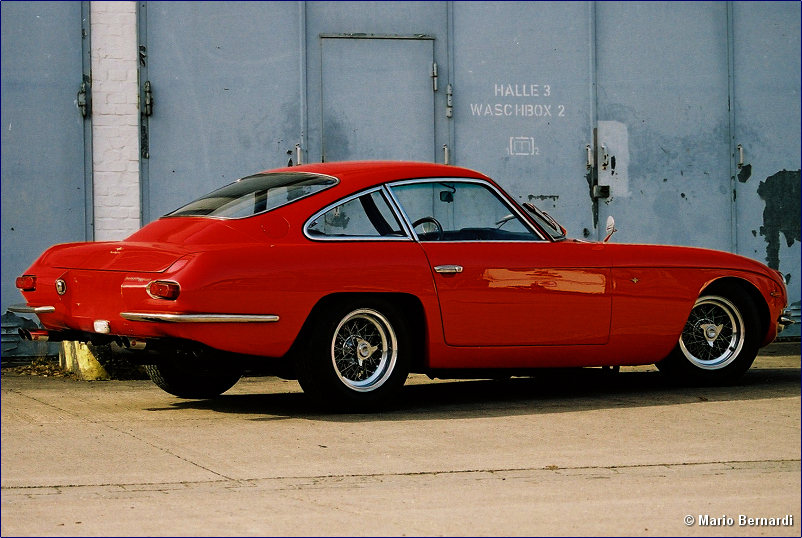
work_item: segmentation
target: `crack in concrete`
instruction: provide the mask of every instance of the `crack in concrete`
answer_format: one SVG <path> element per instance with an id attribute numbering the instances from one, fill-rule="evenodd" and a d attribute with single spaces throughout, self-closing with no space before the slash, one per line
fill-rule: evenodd
<path id="1" fill-rule="evenodd" d="M 103 488 L 111 487 L 132 488 L 160 488 L 174 486 L 188 487 L 220 484 L 245 486 L 259 482 L 293 480 L 321 481 L 325 480 L 409 477 L 450 475 L 495 474 L 519 472 L 549 472 L 556 473 L 560 471 L 623 471 L 647 469 L 664 469 L 700 467 L 714 465 L 730 465 L 734 471 L 738 466 L 761 464 L 777 464 L 782 465 L 802 463 L 802 459 L 735 460 L 694 462 L 595 466 L 557 466 L 486 469 L 463 469 L 440 471 L 424 471 L 389 473 L 369 473 L 314 475 L 290 475 L 286 476 L 236 479 L 212 472 L 223 478 L 219 480 L 164 482 L 114 483 L 63 485 L 11 486 L 2 486 L 0 490 L 6 491 L 17 490 L 60 489 Z"/>
<path id="2" fill-rule="evenodd" d="M 137 436 L 132 432 L 115 427 L 109 423 L 99 420 L 91 420 L 67 409 L 58 406 L 52 403 L 43 401 L 35 397 L 15 389 L 9 389 L 9 391 L 46 406 L 57 410 L 76 418 L 81 421 L 103 427 L 132 438 L 148 446 L 198 468 L 220 477 L 226 481 L 234 481 L 234 478 L 213 470 L 152 442 Z M 65 486 L 68 487 L 82 487 L 80 486 Z M 104 484 L 107 485 L 120 485 L 118 484 Z M 51 486 L 54 487 L 66 487 L 64 486 Z"/>

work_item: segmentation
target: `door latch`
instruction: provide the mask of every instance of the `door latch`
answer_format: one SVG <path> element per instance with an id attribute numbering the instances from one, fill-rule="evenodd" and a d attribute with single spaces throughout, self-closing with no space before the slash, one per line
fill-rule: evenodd
<path id="1" fill-rule="evenodd" d="M 153 104 L 154 104 L 152 92 L 151 85 L 150 81 L 145 81 L 144 85 L 143 94 L 143 107 L 142 112 L 144 116 L 151 116 L 153 112 Z"/>
<path id="2" fill-rule="evenodd" d="M 77 105 L 80 110 L 82 117 L 86 118 L 91 112 L 91 99 L 88 95 L 86 82 L 82 82 L 79 90 L 77 94 Z"/>
<path id="3" fill-rule="evenodd" d="M 300 143 L 296 143 L 295 145 L 296 159 L 296 165 L 300 166 L 301 165 L 303 164 L 303 150 Z"/>

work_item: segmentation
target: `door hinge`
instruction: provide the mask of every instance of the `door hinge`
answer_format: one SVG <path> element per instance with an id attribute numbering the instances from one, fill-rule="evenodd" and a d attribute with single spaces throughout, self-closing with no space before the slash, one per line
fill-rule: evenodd
<path id="1" fill-rule="evenodd" d="M 82 82 L 79 90 L 77 94 L 77 105 L 81 113 L 82 117 L 86 118 L 87 116 L 91 115 L 91 95 L 89 94 L 86 81 Z"/>
<path id="2" fill-rule="evenodd" d="M 432 79 L 432 87 L 434 92 L 438 92 L 438 66 L 436 62 L 433 62 L 431 71 L 430 75 Z"/>
<path id="3" fill-rule="evenodd" d="M 143 95 L 143 101 L 142 114 L 145 116 L 151 116 L 153 112 L 153 98 L 151 86 L 151 82 L 146 80 L 144 84 Z"/>
<path id="4" fill-rule="evenodd" d="M 448 83 L 446 93 L 446 118 L 452 118 L 453 114 L 453 89 L 451 84 Z"/>

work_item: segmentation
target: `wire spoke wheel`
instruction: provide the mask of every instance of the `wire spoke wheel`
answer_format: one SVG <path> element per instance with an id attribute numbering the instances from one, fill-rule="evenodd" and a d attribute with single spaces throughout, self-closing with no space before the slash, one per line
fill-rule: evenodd
<path id="1" fill-rule="evenodd" d="M 398 346 L 396 334 L 387 318 L 377 311 L 365 308 L 352 311 L 343 318 L 335 329 L 331 344 L 331 357 L 336 375 L 348 388 L 358 392 L 369 392 L 381 387 L 393 373 L 398 354 Z"/>
<path id="2" fill-rule="evenodd" d="M 679 344 L 682 353 L 693 365 L 704 370 L 716 370 L 724 368 L 737 358 L 745 342 L 746 332 L 744 321 L 738 308 L 727 299 L 717 296 L 707 296 L 698 298 L 680 337 Z"/>

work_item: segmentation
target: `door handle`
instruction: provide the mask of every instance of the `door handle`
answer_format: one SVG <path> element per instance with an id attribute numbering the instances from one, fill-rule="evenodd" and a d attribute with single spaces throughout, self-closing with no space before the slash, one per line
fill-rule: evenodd
<path id="1" fill-rule="evenodd" d="M 463 272 L 463 267 L 459 265 L 439 265 L 434 267 L 435 272 L 442 274 L 454 274 Z"/>

